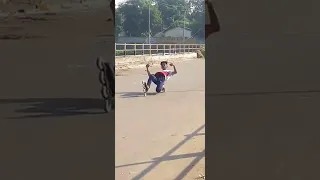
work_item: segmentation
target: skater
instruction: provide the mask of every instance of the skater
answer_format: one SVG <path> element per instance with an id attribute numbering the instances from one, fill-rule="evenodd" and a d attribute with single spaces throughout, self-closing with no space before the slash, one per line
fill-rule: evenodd
<path id="1" fill-rule="evenodd" d="M 165 90 L 164 85 L 167 80 L 174 75 L 178 73 L 177 72 L 175 65 L 172 63 L 169 64 L 169 65 L 173 67 L 173 70 L 167 70 L 168 66 L 168 63 L 167 61 L 162 61 L 160 64 L 162 70 L 153 74 L 150 73 L 149 69 L 150 65 L 148 63 L 146 66 L 146 70 L 148 74 L 148 78 L 149 76 L 147 83 L 144 83 L 146 93 L 149 90 L 152 82 L 157 85 L 156 89 L 157 94 L 158 93 L 166 91 Z"/>

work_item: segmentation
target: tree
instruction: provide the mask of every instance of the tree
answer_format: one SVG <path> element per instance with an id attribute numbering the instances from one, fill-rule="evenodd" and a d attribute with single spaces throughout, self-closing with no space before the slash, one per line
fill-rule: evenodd
<path id="1" fill-rule="evenodd" d="M 118 37 L 120 33 L 124 31 L 123 27 L 124 17 L 122 13 L 118 11 L 120 10 L 118 9 L 116 9 L 115 12 L 115 32 L 116 38 Z"/>
<path id="2" fill-rule="evenodd" d="M 175 26 L 177 25 L 176 21 L 183 21 L 184 15 L 184 11 L 188 9 L 188 5 L 185 0 L 155 0 L 155 1 L 159 8 L 159 10 L 163 16 L 162 15 L 163 22 L 163 26 L 167 27 Z"/>
<path id="3" fill-rule="evenodd" d="M 151 18 L 151 35 L 154 35 L 159 32 L 169 28 L 176 27 L 182 27 L 184 26 L 191 29 L 193 34 L 198 37 L 204 37 L 205 15 L 205 9 L 203 0 L 129 0 L 121 4 L 120 4 L 116 11 L 116 33 L 118 34 L 123 31 L 129 36 L 134 36 L 139 37 L 144 36 L 148 37 L 149 25 L 149 8 L 150 6 Z"/>
<path id="4" fill-rule="evenodd" d="M 198 37 L 203 38 L 205 33 L 205 10 L 204 1 L 202 0 L 190 0 L 188 3 L 191 10 L 192 8 L 189 18 L 191 22 L 190 25 L 190 29 L 191 29 L 193 34 Z"/>
<path id="5" fill-rule="evenodd" d="M 138 36 L 136 37 L 142 36 L 148 34 L 149 18 L 149 7 L 150 7 L 151 30 L 154 34 L 160 31 L 161 29 L 162 20 L 160 11 L 159 11 L 157 6 L 152 5 L 152 1 L 150 0 L 129 0 L 119 6 L 118 10 L 123 16 L 123 26 L 122 26 L 125 33 L 130 36 Z"/>

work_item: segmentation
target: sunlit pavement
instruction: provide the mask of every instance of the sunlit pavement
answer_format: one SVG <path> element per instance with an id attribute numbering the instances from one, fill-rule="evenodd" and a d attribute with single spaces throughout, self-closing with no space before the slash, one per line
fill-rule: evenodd
<path id="1" fill-rule="evenodd" d="M 176 64 L 178 74 L 171 78 L 166 85 L 166 93 L 160 94 L 156 94 L 154 85 L 150 90 L 150 95 L 144 97 L 142 91 L 141 81 L 146 80 L 147 76 L 144 69 L 133 70 L 128 76 L 116 76 L 116 148 L 116 167 L 115 171 L 117 180 L 139 179 L 154 180 L 193 179 L 198 177 L 205 173 L 204 159 L 205 143 L 204 139 L 205 135 L 205 95 L 204 60 L 196 59 L 194 60 Z M 152 71 L 157 70 L 153 67 Z"/>

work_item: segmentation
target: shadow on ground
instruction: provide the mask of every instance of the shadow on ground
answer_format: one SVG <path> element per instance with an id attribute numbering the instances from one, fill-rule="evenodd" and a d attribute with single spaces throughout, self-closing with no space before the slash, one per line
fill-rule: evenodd
<path id="1" fill-rule="evenodd" d="M 115 166 L 115 168 L 119 168 L 144 164 L 151 164 L 131 180 L 138 180 L 142 179 L 162 162 L 164 161 L 168 161 L 177 160 L 185 158 L 195 158 L 188 164 L 187 164 L 185 168 L 179 173 L 175 179 L 179 180 L 184 178 L 193 168 L 196 164 L 200 162 L 201 159 L 205 157 L 205 149 L 202 151 L 197 153 L 193 153 L 176 155 L 171 155 L 180 148 L 186 143 L 194 137 L 197 136 L 202 136 L 206 134 L 204 133 L 198 133 L 205 128 L 205 125 L 203 125 L 197 129 L 190 134 L 186 135 L 185 136 L 184 140 L 181 141 L 176 145 L 160 157 L 156 157 L 154 158 L 150 161 L 140 162 L 129 164 Z"/>
<path id="2" fill-rule="evenodd" d="M 120 95 L 121 98 L 131 98 L 144 97 L 144 93 L 142 92 L 117 92 L 116 94 Z M 164 93 L 177 93 L 193 92 L 204 92 L 204 90 L 186 90 L 182 91 L 168 91 Z M 163 94 L 163 93 L 149 92 L 148 91 L 147 96 L 154 95 Z"/>
<path id="3" fill-rule="evenodd" d="M 80 98 L 30 98 L 26 99 L 0 99 L 0 105 L 18 104 L 16 109 L 14 111 L 15 113 L 22 114 L 21 116 L 13 117 L 7 117 L 10 119 L 37 118 L 48 117 L 56 117 L 78 115 L 85 115 L 100 114 L 104 113 L 103 109 L 104 105 L 104 101 L 102 99 Z"/>
<path id="4" fill-rule="evenodd" d="M 131 98 L 144 97 L 144 93 L 142 92 L 120 92 L 122 93 L 117 93 L 115 94 L 119 94 L 121 98 Z M 148 95 L 147 96 L 153 95 L 157 95 L 159 93 L 154 92 L 150 92 L 146 94 Z"/>

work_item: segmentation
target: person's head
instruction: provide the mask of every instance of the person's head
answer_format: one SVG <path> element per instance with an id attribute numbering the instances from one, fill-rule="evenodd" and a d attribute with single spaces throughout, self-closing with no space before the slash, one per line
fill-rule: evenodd
<path id="1" fill-rule="evenodd" d="M 161 67 L 162 70 L 166 70 L 168 66 L 168 62 L 167 61 L 163 61 L 160 63 Z"/>

